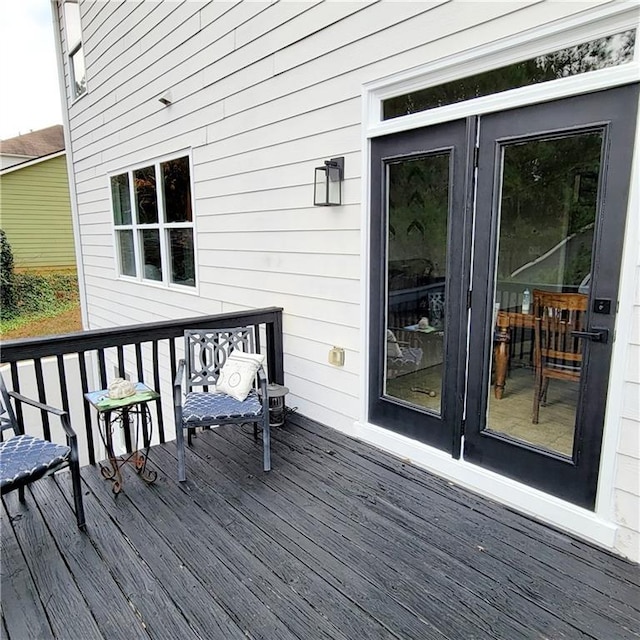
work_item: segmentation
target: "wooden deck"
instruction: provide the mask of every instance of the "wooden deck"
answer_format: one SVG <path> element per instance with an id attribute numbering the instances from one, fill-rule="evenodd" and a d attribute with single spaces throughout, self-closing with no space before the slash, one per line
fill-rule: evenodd
<path id="1" fill-rule="evenodd" d="M 2 636 L 19 640 L 56 637 L 66 639 L 277 639 L 326 640 L 521 638 L 600 638 L 607 640 L 640 637 L 640 572 L 637 566 L 514 513 L 388 455 L 295 415 L 286 427 L 274 431 L 272 473 L 261 472 L 261 448 L 253 442 L 251 430 L 225 427 L 198 436 L 188 457 L 188 482 L 182 486 L 175 481 L 176 463 L 174 442 L 153 448 L 149 460 L 160 476 L 150 488 L 128 471 L 123 494 L 115 498 L 95 467 L 83 468 L 88 534 L 78 533 L 70 507 L 68 476 L 36 482 L 22 507 L 15 493 L 7 496 L 2 515 Z"/>

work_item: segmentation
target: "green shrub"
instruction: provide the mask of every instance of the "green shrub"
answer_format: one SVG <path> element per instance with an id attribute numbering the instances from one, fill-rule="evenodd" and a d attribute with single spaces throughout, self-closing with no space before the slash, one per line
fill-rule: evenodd
<path id="1" fill-rule="evenodd" d="M 55 293 L 50 280 L 46 276 L 36 273 L 25 272 L 15 274 L 15 289 L 18 308 L 21 315 L 27 315 L 47 312 L 55 310 L 57 301 Z"/>
<path id="2" fill-rule="evenodd" d="M 62 272 L 53 272 L 48 277 L 55 294 L 58 303 L 66 306 L 68 304 L 79 304 L 79 298 L 78 281 L 76 273 Z"/>
<path id="3" fill-rule="evenodd" d="M 0 319 L 9 319 L 17 316 L 17 309 L 14 284 L 14 261 L 11 246 L 7 239 L 4 231 L 0 229 Z"/>
<path id="4" fill-rule="evenodd" d="M 20 316 L 45 315 L 56 313 L 79 302 L 77 277 L 74 273 L 62 272 L 41 273 L 33 272 L 20 272 L 14 274 L 12 288 L 17 312 Z"/>

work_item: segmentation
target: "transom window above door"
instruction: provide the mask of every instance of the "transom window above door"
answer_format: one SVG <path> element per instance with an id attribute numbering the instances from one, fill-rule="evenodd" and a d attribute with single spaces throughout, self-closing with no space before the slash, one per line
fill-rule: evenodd
<path id="1" fill-rule="evenodd" d="M 415 113 L 509 90 L 631 63 L 634 59 L 636 36 L 636 29 L 629 29 L 622 32 L 603 37 L 480 73 L 445 83 L 393 97 L 382 101 L 382 121 Z"/>
<path id="2" fill-rule="evenodd" d="M 185 156 L 143 166 L 111 177 L 110 181 L 117 261 L 119 275 L 146 281 L 195 287 L 196 283 L 194 251 L 194 231 L 189 157 Z"/>

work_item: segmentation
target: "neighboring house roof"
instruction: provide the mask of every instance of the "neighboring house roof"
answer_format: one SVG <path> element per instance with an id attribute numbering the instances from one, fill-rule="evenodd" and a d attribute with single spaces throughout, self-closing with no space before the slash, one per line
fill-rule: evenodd
<path id="1" fill-rule="evenodd" d="M 0 169 L 0 177 L 14 171 L 21 170 L 39 163 L 47 161 L 57 157 L 65 155 L 65 149 L 39 157 L 33 158 L 28 158 L 19 163 Z"/>
<path id="2" fill-rule="evenodd" d="M 34 158 L 52 154 L 65 149 L 63 125 L 55 125 L 50 127 L 0 141 L 0 154 L 23 156 Z"/>

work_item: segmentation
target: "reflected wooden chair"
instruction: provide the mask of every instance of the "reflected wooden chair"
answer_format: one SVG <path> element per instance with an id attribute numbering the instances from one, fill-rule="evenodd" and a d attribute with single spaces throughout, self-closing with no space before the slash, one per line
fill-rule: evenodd
<path id="1" fill-rule="evenodd" d="M 546 404 L 548 387 L 551 379 L 579 381 L 582 367 L 582 340 L 573 336 L 571 332 L 584 330 L 588 300 L 586 295 L 575 293 L 561 293 L 533 290 L 534 332 L 534 368 L 535 378 L 532 422 L 538 425 L 540 404 Z"/>
<path id="2" fill-rule="evenodd" d="M 2 438 L 0 445 L 0 490 L 2 495 L 18 489 L 20 503 L 25 501 L 25 487 L 35 481 L 65 468 L 70 469 L 77 525 L 82 530 L 86 529 L 80 477 L 77 437 L 70 424 L 68 413 L 51 406 L 43 404 L 12 391 L 8 391 L 0 374 L 0 431 Z M 18 420 L 12 403 L 29 405 L 48 414 L 57 416 L 65 433 L 67 445 L 53 443 L 47 434 L 42 438 L 26 434 L 23 422 Z M 12 429 L 14 436 L 4 440 L 4 432 Z"/>
<path id="3" fill-rule="evenodd" d="M 174 402 L 178 464 L 178 480 L 182 482 L 186 480 L 184 431 L 187 431 L 187 444 L 191 445 L 192 435 L 197 427 L 207 428 L 225 424 L 254 423 L 254 436 L 257 440 L 257 425 L 262 425 L 263 445 L 263 467 L 265 472 L 271 469 L 269 412 L 267 389 L 267 377 L 263 367 L 264 356 L 256 353 L 253 327 L 188 330 L 184 332 L 185 342 L 185 358 L 180 360 L 174 383 Z"/>

